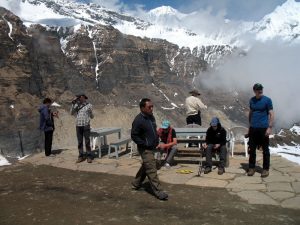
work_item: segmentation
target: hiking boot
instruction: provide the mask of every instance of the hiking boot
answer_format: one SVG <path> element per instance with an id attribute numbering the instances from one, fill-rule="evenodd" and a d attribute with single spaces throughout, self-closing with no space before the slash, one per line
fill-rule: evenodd
<path id="1" fill-rule="evenodd" d="M 78 157 L 77 161 L 76 162 L 76 163 L 80 163 L 84 161 L 85 161 L 85 157 Z"/>
<path id="2" fill-rule="evenodd" d="M 92 158 L 87 158 L 87 163 L 92 163 L 93 159 L 92 161 Z"/>
<path id="3" fill-rule="evenodd" d="M 255 169 L 253 168 L 249 168 L 248 172 L 247 173 L 248 176 L 253 176 L 255 173 Z"/>
<path id="4" fill-rule="evenodd" d="M 158 193 L 157 198 L 160 200 L 167 200 L 168 198 L 168 194 L 164 192 L 162 192 L 162 191 Z"/>
<path id="5" fill-rule="evenodd" d="M 212 171 L 211 167 L 206 167 L 204 171 L 204 174 L 207 174 L 211 172 Z"/>
<path id="6" fill-rule="evenodd" d="M 264 178 L 269 176 L 269 171 L 264 169 L 261 174 L 261 177 Z"/>
<path id="7" fill-rule="evenodd" d="M 225 169 L 223 167 L 219 167 L 218 170 L 218 175 L 223 175 L 221 174 L 225 173 Z"/>
<path id="8" fill-rule="evenodd" d="M 132 185 L 134 190 L 138 190 L 143 186 L 141 184 L 137 185 L 136 184 L 134 181 L 130 183 L 132 184 L 130 185 Z"/>

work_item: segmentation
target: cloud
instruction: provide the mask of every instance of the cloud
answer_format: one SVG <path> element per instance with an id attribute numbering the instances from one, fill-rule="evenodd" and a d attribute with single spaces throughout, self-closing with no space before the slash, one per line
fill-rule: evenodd
<path id="1" fill-rule="evenodd" d="M 285 2 L 287 0 L 263 0 L 265 1 L 257 0 L 246 1 L 232 0 L 190 0 L 188 4 L 183 4 L 179 6 L 179 10 L 186 12 L 199 11 L 197 10 L 211 8 L 212 15 L 216 15 L 221 11 L 226 11 L 226 18 L 234 20 L 257 21 L 267 14 L 273 11 L 275 7 Z"/>
<path id="2" fill-rule="evenodd" d="M 264 93 L 273 100 L 277 128 L 289 127 L 294 123 L 300 121 L 300 93 L 299 89 L 300 77 L 300 70 L 296 68 L 299 63 L 299 57 L 300 45 L 289 45 L 285 44 L 280 41 L 270 41 L 265 43 L 256 43 L 249 51 L 246 56 L 233 56 L 223 65 L 219 67 L 217 71 L 209 72 L 203 75 L 199 79 L 203 85 L 210 89 L 216 89 L 230 91 L 236 90 L 240 92 L 248 93 L 250 98 L 252 95 L 252 87 L 254 83 L 258 82 L 263 84 L 264 88 Z"/>

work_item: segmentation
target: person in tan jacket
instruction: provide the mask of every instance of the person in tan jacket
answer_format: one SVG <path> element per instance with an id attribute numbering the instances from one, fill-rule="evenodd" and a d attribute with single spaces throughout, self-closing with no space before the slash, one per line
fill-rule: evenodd
<path id="1" fill-rule="evenodd" d="M 187 124 L 197 124 L 201 126 L 201 110 L 203 109 L 207 109 L 207 107 L 201 100 L 198 96 L 200 96 L 200 94 L 197 90 L 193 90 L 189 92 L 192 95 L 188 97 L 187 97 L 185 101 L 186 113 L 187 116 L 186 121 Z"/>

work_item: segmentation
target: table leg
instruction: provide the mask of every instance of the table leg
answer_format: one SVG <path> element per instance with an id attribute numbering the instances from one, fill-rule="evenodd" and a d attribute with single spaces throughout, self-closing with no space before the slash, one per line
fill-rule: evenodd
<path id="1" fill-rule="evenodd" d="M 121 139 L 121 132 L 118 132 L 118 138 Z"/>
<path id="2" fill-rule="evenodd" d="M 107 136 L 105 136 L 107 135 L 103 136 L 104 141 L 104 145 L 107 146 Z"/>

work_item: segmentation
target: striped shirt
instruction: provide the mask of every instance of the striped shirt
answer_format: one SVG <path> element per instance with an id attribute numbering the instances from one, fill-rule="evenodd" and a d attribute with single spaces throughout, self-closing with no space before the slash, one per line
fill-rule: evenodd
<path id="1" fill-rule="evenodd" d="M 85 102 L 86 103 L 77 104 L 77 103 L 72 105 L 71 110 L 71 114 L 76 116 L 76 126 L 86 126 L 90 124 L 90 118 L 91 120 L 94 116 L 92 111 L 93 109 L 92 104 Z"/>

